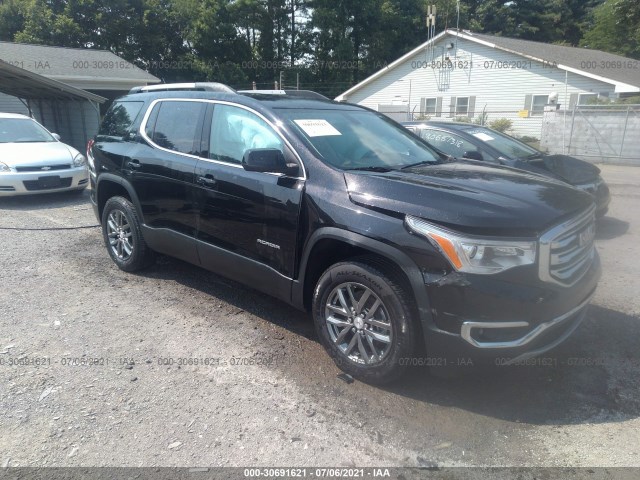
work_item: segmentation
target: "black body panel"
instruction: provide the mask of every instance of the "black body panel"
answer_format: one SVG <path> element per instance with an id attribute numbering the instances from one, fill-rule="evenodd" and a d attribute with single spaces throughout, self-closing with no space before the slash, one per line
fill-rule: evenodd
<path id="1" fill-rule="evenodd" d="M 424 237 L 411 233 L 405 225 L 405 215 L 411 215 L 459 232 L 505 238 L 538 238 L 542 233 L 589 208 L 594 198 L 555 180 L 505 167 L 490 167 L 478 161 L 448 162 L 385 172 L 349 172 L 332 167 L 281 117 L 281 109 L 313 109 L 362 110 L 359 106 L 273 95 L 237 95 L 229 93 L 167 91 L 130 95 L 145 103 L 142 112 L 148 112 L 154 100 L 177 99 L 199 100 L 209 105 L 194 135 L 194 154 L 177 153 L 157 145 L 144 134 L 141 114 L 132 125 L 129 134 L 119 140 L 98 135 L 92 149 L 94 188 L 91 198 L 99 219 L 107 191 L 128 196 L 142 218 L 144 239 L 152 249 L 186 260 L 283 300 L 302 309 L 312 286 L 314 265 L 323 261 L 315 253 L 321 244 L 345 245 L 360 253 L 376 254 L 395 264 L 406 278 L 429 354 L 492 354 L 475 348 L 460 337 L 460 325 L 466 321 L 510 322 L 515 319 L 528 321 L 532 327 L 566 313 L 589 297 L 601 276 L 597 254 L 588 272 L 575 285 L 563 286 L 541 281 L 535 266 L 518 267 L 496 275 L 473 275 L 456 272 L 444 255 Z M 217 103 L 240 106 L 273 125 L 284 142 L 287 163 L 299 163 L 299 177 L 247 171 L 238 164 L 212 159 L 210 153 L 211 113 Z M 534 348 L 552 345 L 563 334 L 550 332 L 542 341 L 505 353 L 520 354 Z M 563 333 L 580 322 L 578 316 L 564 327 Z"/>

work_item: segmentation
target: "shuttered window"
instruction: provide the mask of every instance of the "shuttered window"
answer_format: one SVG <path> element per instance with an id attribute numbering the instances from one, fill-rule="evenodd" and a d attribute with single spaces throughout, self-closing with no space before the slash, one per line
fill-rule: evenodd
<path id="1" fill-rule="evenodd" d="M 544 108 L 549 102 L 549 95 L 532 95 L 531 98 L 530 116 L 540 116 L 544 114 Z"/>
<path id="2" fill-rule="evenodd" d="M 590 94 L 579 94 L 579 95 L 578 105 L 591 105 L 597 103 L 598 98 L 598 94 L 592 93 L 594 94 L 588 93 Z"/>
<path id="3" fill-rule="evenodd" d="M 470 96 L 468 97 L 451 97 L 450 110 L 449 117 L 462 116 L 467 116 L 473 118 L 475 111 L 476 96 Z"/>
<path id="4" fill-rule="evenodd" d="M 421 98 L 421 114 L 426 115 L 435 115 L 437 111 L 437 98 Z"/>

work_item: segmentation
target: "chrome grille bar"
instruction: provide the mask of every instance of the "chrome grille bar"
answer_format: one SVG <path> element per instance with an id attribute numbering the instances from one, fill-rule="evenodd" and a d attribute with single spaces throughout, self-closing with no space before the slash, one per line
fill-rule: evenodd
<path id="1" fill-rule="evenodd" d="M 594 205 L 572 219 L 548 230 L 540 239 L 539 275 L 541 280 L 568 286 L 575 284 L 588 270 L 594 256 L 595 249 L 594 245 L 595 231 L 595 205 Z"/>

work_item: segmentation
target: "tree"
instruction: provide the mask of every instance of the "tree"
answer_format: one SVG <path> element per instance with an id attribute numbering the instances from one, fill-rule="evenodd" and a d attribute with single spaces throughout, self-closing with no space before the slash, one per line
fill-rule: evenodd
<path id="1" fill-rule="evenodd" d="M 597 49 L 630 57 L 640 59 L 640 4 L 634 0 L 608 0 L 593 10 L 593 26 L 584 36 L 580 44 L 588 48 Z"/>
<path id="2" fill-rule="evenodd" d="M 13 41 L 16 34 L 24 27 L 25 19 L 25 12 L 27 8 L 27 1 L 23 0 L 10 0 L 6 1 L 0 2 L 0 41 Z"/>

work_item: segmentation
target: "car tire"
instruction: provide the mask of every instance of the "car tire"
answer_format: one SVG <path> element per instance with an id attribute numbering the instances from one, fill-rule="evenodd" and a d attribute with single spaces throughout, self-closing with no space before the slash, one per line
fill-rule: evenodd
<path id="1" fill-rule="evenodd" d="M 419 330 L 416 326 L 413 303 L 406 287 L 394 271 L 375 258 L 362 257 L 351 261 L 334 264 L 322 274 L 316 285 L 313 296 L 313 317 L 317 333 L 322 344 L 339 368 L 353 377 L 371 384 L 384 384 L 398 379 L 406 372 L 407 360 L 415 354 L 418 344 Z"/>
<path id="2" fill-rule="evenodd" d="M 139 218 L 135 209 L 131 202 L 126 198 L 117 196 L 109 199 L 105 205 L 102 216 L 102 227 L 105 244 L 112 259 L 121 270 L 128 272 L 134 272 L 149 266 L 153 261 L 153 252 L 146 244 L 142 235 Z"/>

